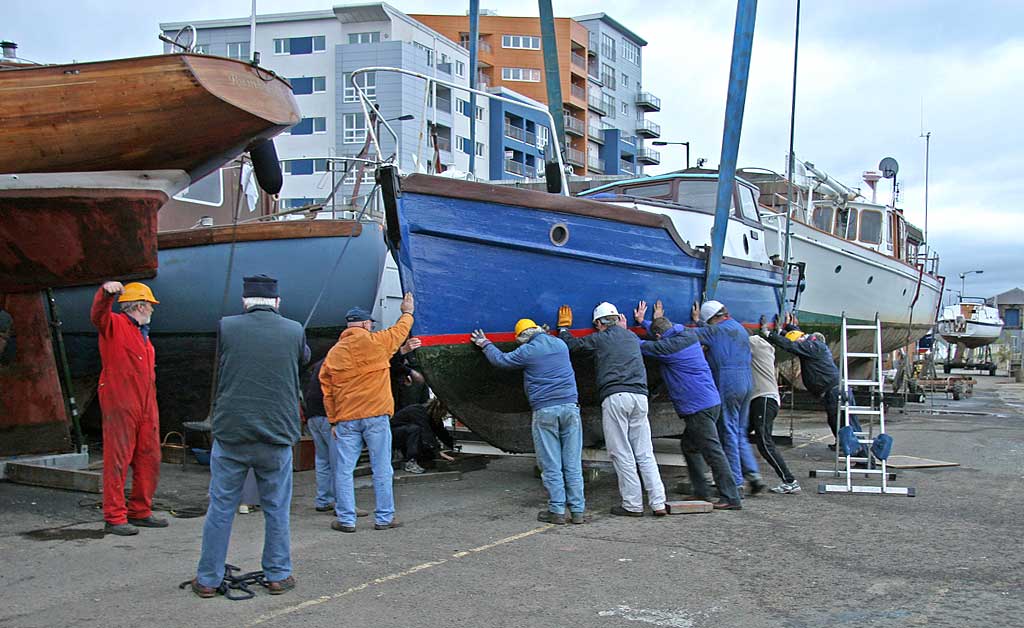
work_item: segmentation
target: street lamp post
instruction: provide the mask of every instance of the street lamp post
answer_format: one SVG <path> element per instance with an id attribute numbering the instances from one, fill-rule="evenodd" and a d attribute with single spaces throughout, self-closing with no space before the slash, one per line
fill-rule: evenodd
<path id="1" fill-rule="evenodd" d="M 689 169 L 690 165 L 690 142 L 677 142 L 659 141 L 655 141 L 651 143 L 656 146 L 680 145 L 685 146 L 686 150 L 686 169 Z"/>
<path id="2" fill-rule="evenodd" d="M 971 270 L 959 274 L 959 278 L 961 279 L 961 288 L 960 297 L 962 301 L 965 289 L 965 276 L 972 274 L 983 274 L 984 270 Z"/>

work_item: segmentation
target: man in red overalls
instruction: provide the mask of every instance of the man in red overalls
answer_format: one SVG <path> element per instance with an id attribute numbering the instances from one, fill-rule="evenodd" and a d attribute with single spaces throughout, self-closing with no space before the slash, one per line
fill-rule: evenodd
<path id="1" fill-rule="evenodd" d="M 148 286 L 137 282 L 124 285 L 114 280 L 103 284 L 97 292 L 91 310 L 91 321 L 99 332 L 99 347 L 103 366 L 98 388 L 98 395 L 103 417 L 103 512 L 106 532 L 124 536 L 138 534 L 138 527 L 167 527 L 167 520 L 152 515 L 152 499 L 158 482 L 161 456 L 158 413 L 155 384 L 155 351 L 149 339 L 149 323 L 157 300 Z M 126 506 L 124 494 L 125 483 L 129 466 L 133 471 L 132 491 Z M 121 313 L 112 313 L 112 304 L 117 294 Z"/>

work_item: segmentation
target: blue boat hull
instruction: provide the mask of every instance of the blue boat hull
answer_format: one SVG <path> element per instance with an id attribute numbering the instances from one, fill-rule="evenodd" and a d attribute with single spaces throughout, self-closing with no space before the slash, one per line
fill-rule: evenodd
<path id="1" fill-rule="evenodd" d="M 478 327 L 511 350 L 515 320 L 525 317 L 555 327 L 558 306 L 568 303 L 575 312 L 574 334 L 589 333 L 591 312 L 600 301 L 610 301 L 630 317 L 638 300 L 663 300 L 669 317 L 686 321 L 692 304 L 700 296 L 705 270 L 704 259 L 659 216 L 599 203 L 532 192 L 414 175 L 403 180 L 400 194 L 385 195 L 391 245 L 396 256 L 404 289 L 416 295 L 416 320 L 412 332 L 425 342 L 418 359 L 432 388 L 464 424 L 493 445 L 512 452 L 532 451 L 531 418 L 519 373 L 500 372 L 490 366 L 469 342 L 469 333 Z M 762 314 L 770 317 L 776 310 L 783 277 L 773 267 L 725 259 L 717 298 L 727 304 L 735 318 L 753 328 Z M 586 357 L 574 359 L 585 425 L 585 443 L 592 446 L 602 441 L 599 400 L 594 389 L 593 365 Z M 667 402 L 656 367 L 648 369 L 652 395 L 651 426 L 656 436 L 678 435 L 684 427 Z M 569 237 L 561 245 L 552 241 L 562 234 L 551 230 L 560 225 Z"/>
<path id="2" fill-rule="evenodd" d="M 315 358 L 325 354 L 345 326 L 344 313 L 353 306 L 373 307 L 387 251 L 380 225 L 365 222 L 355 236 L 286 237 L 245 241 L 202 244 L 160 250 L 158 276 L 145 281 L 160 301 L 153 318 L 150 334 L 157 354 L 157 389 L 163 429 L 177 429 L 181 421 L 205 419 L 209 406 L 217 324 L 221 316 L 241 313 L 242 276 L 265 273 L 279 279 L 282 315 L 304 323 L 326 282 L 323 297 L 307 329 L 307 337 Z M 85 387 L 92 387 L 101 367 L 95 333 L 88 316 L 96 286 L 56 290 L 73 377 Z M 345 244 L 349 243 L 336 273 L 330 274 Z M 90 395 L 92 391 L 79 391 L 79 397 Z M 282 229 L 295 229 L 286 221 Z"/>

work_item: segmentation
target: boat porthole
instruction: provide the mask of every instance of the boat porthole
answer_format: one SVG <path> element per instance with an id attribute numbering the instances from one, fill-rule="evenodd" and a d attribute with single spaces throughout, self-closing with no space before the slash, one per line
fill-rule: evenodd
<path id="1" fill-rule="evenodd" d="M 552 226 L 549 235 L 552 243 L 557 246 L 562 246 L 566 244 L 569 238 L 568 226 L 562 223 L 559 223 Z"/>
<path id="2" fill-rule="evenodd" d="M 749 244 L 747 236 L 744 233 L 743 237 L 743 241 L 744 249 L 745 254 L 749 255 Z"/>
<path id="3" fill-rule="evenodd" d="M 873 281 L 873 276 L 869 276 L 866 283 L 870 285 Z"/>
<path id="4" fill-rule="evenodd" d="M 907 292 L 907 288 L 903 289 L 902 295 L 905 296 L 906 296 Z"/>
<path id="5" fill-rule="evenodd" d="M 841 272 L 842 268 L 842 266 L 841 265 L 837 265 L 834 270 L 835 273 L 837 274 Z"/>

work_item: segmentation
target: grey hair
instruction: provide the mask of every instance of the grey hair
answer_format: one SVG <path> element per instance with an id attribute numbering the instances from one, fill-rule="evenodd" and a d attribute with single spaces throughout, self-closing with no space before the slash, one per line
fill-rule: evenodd
<path id="1" fill-rule="evenodd" d="M 276 308 L 278 306 L 278 302 L 277 298 L 259 297 L 244 297 L 243 300 L 244 308 L 248 310 L 254 307 L 261 306 L 267 306 Z"/>
<path id="2" fill-rule="evenodd" d="M 651 334 L 662 335 L 672 328 L 673 324 L 667 317 L 660 317 L 653 320 L 650 327 Z"/>
<path id="3" fill-rule="evenodd" d="M 139 300 L 135 301 L 122 302 L 118 304 L 121 312 L 127 313 L 136 310 L 148 302 L 146 301 Z"/>
<path id="4" fill-rule="evenodd" d="M 597 322 L 609 327 L 615 326 L 618 324 L 619 318 L 617 315 L 610 315 L 599 318 Z"/>
<path id="5" fill-rule="evenodd" d="M 822 333 L 818 332 L 814 332 L 810 334 L 810 339 L 822 342 L 826 342 L 826 337 Z"/>
<path id="6" fill-rule="evenodd" d="M 534 326 L 536 327 L 531 327 L 524 330 L 517 336 L 517 339 L 521 339 L 522 342 L 526 342 L 537 334 L 545 331 L 540 327 Z"/>

